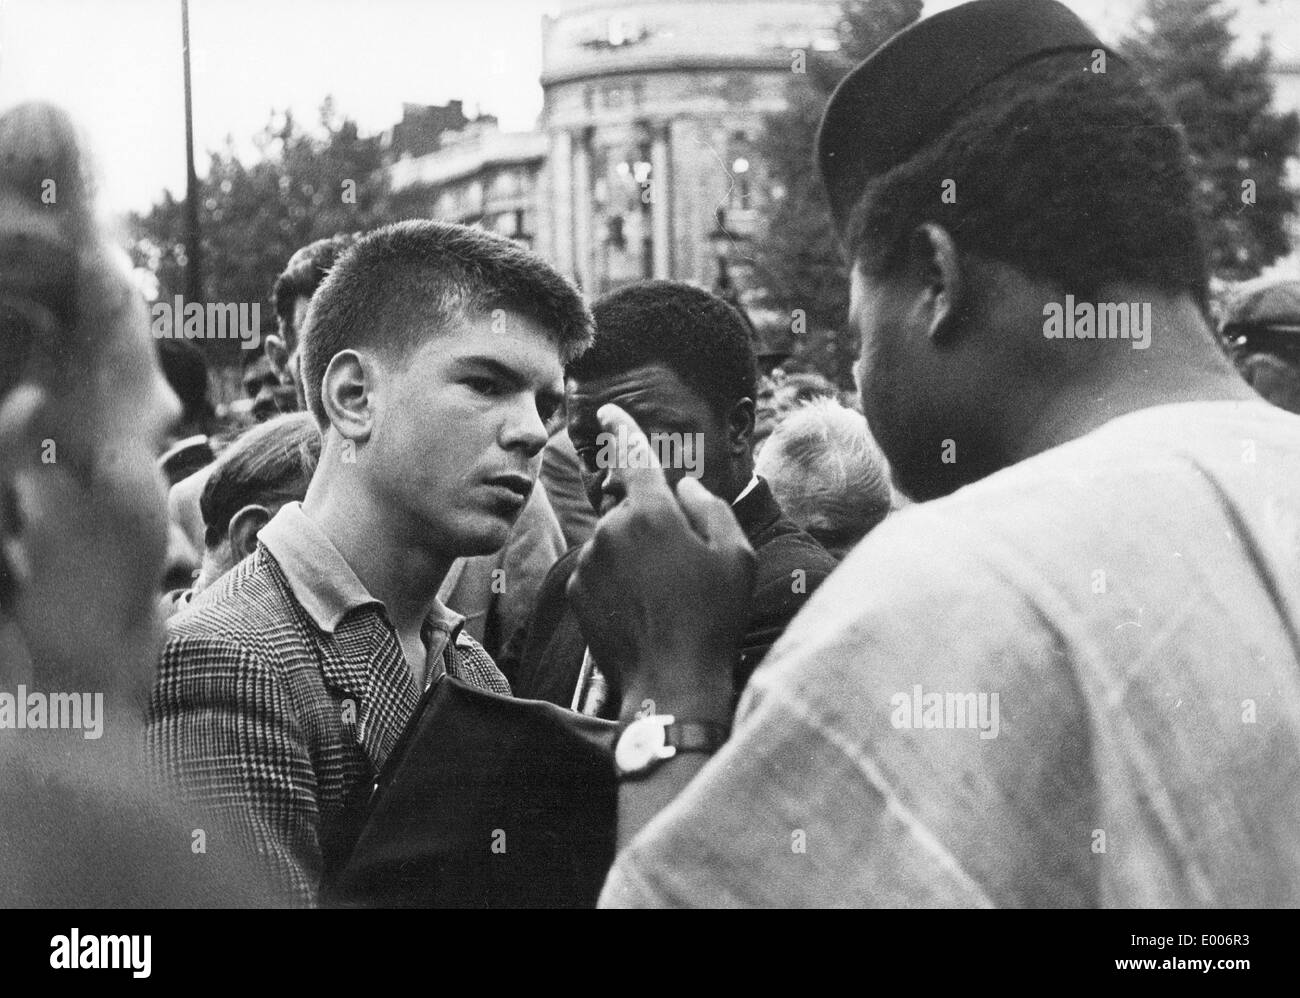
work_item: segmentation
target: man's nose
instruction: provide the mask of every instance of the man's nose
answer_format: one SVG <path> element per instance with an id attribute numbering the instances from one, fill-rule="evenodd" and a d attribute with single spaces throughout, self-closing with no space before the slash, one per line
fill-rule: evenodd
<path id="1" fill-rule="evenodd" d="M 254 400 L 253 411 L 255 415 L 264 416 L 274 415 L 279 411 L 274 390 L 270 385 L 264 384 L 259 390 Z"/>
<path id="2" fill-rule="evenodd" d="M 535 403 L 526 402 L 512 408 L 511 414 L 506 420 L 503 431 L 502 446 L 507 449 L 518 449 L 526 453 L 529 458 L 536 456 L 546 444 L 548 437 L 545 423 L 538 411 Z"/>

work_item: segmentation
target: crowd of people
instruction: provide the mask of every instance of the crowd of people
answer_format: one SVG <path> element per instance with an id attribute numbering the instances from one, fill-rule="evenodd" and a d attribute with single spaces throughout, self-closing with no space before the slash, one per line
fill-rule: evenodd
<path id="1" fill-rule="evenodd" d="M 748 322 L 724 299 L 684 282 L 640 281 L 591 300 L 536 253 L 485 230 L 421 219 L 318 241 L 295 252 L 271 288 L 278 328 L 242 366 L 247 418 L 218 419 L 201 353 L 183 339 L 151 342 L 143 304 L 97 215 L 82 141 L 58 109 L 27 104 L 0 115 L 0 692 L 22 691 L 0 706 L 0 903 L 15 905 L 374 905 L 456 903 L 819 906 L 1297 905 L 1300 894 L 1300 417 L 1261 399 L 1233 365 L 1207 322 L 1207 270 L 1188 152 L 1179 131 L 1123 59 L 1090 73 L 1100 42 L 1069 10 L 1049 0 L 980 0 L 918 22 L 856 67 L 831 98 L 814 152 L 853 280 L 848 321 L 862 348 L 850 398 L 818 374 L 760 372 Z M 1151 306 L 1150 343 L 1045 336 L 1044 314 L 1064 298 Z M 85 691 L 102 695 L 102 738 L 31 705 Z M 428 775 L 451 789 L 431 820 L 410 788 Z M 39 198 L 53 176 L 58 204 Z"/>

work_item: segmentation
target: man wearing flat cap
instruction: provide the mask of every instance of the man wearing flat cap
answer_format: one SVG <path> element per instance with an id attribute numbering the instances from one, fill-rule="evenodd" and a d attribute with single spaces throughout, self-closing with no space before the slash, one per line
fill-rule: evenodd
<path id="1" fill-rule="evenodd" d="M 1264 404 L 1216 348 L 1204 316 L 1207 276 L 1184 140 L 1136 74 L 1065 7 L 1050 0 L 979 0 L 919 22 L 887 43 L 845 78 L 826 109 L 816 156 L 851 267 L 851 324 L 862 340 L 857 376 L 865 412 L 903 490 L 919 501 L 877 527 L 824 583 L 749 682 L 726 743 L 699 736 L 725 722 L 731 695 L 727 651 L 742 620 L 753 559 L 726 508 L 687 482 L 670 491 L 656 467 L 625 469 L 627 501 L 603 519 L 570 585 L 596 659 L 621 663 L 625 728 L 618 742 L 621 853 L 605 885 L 604 905 L 906 906 L 1294 906 L 1300 902 L 1300 418 Z M 635 432 L 624 412 L 603 411 L 609 428 Z"/>

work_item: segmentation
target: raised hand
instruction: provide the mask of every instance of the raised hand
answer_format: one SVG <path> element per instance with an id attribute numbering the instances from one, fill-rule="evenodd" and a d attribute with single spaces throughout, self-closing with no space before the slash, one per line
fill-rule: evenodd
<path id="1" fill-rule="evenodd" d="M 618 406 L 604 405 L 598 415 L 604 430 L 627 438 L 628 466 L 614 469 L 624 488 L 625 500 L 603 517 L 583 551 L 567 590 L 597 664 L 622 674 L 625 715 L 642 709 L 673 710 L 694 716 L 728 716 L 732 695 L 732 668 L 746 624 L 754 580 L 754 553 L 727 503 L 706 491 L 694 477 L 683 478 L 673 493 L 644 434 L 631 417 Z"/>

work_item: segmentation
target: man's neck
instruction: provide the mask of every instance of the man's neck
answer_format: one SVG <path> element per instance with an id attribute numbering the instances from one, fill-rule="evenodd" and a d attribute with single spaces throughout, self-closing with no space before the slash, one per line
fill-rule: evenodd
<path id="1" fill-rule="evenodd" d="M 429 550 L 417 530 L 349 486 L 356 484 L 319 480 L 314 480 L 302 504 L 302 510 L 326 535 L 370 594 L 385 605 L 390 619 L 399 634 L 417 633 L 436 600 L 438 589 L 455 559 Z"/>
<path id="2" fill-rule="evenodd" d="M 1016 462 L 1085 435 L 1115 418 L 1153 406 L 1204 401 L 1258 401 L 1258 397 L 1213 342 L 1210 333 L 1194 304 L 1188 299 L 1175 299 L 1154 310 L 1155 318 L 1148 350 L 1131 350 L 1123 340 L 1104 345 L 1126 349 L 1112 351 L 1108 363 L 1098 363 L 1083 376 L 1038 389 L 1037 405 L 1020 405 L 1008 423 L 1018 431 L 1008 441 L 1008 455 Z M 1102 345 L 1094 341 L 1079 344 L 1080 350 Z"/>

